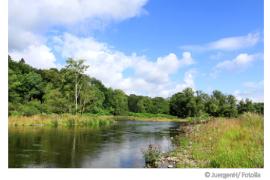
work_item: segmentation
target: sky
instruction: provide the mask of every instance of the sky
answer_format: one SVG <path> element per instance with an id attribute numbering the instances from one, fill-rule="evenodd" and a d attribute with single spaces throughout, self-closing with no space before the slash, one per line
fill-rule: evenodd
<path id="1" fill-rule="evenodd" d="M 65 66 L 65 60 L 69 57 L 76 59 L 86 59 L 85 63 L 90 65 L 87 74 L 100 80 L 108 87 L 124 90 L 128 94 L 134 93 L 140 95 L 168 97 L 188 87 L 210 93 L 214 90 L 220 90 L 226 94 L 231 94 L 240 99 L 249 98 L 255 101 L 264 101 L 263 87 L 264 83 L 264 67 L 263 50 L 264 46 L 263 0 L 206 0 L 202 1 L 192 0 L 84 0 L 55 1 L 50 0 L 9 0 L 9 54 L 15 61 L 24 58 L 26 62 L 35 67 L 44 69 L 53 68 L 61 68 Z"/>

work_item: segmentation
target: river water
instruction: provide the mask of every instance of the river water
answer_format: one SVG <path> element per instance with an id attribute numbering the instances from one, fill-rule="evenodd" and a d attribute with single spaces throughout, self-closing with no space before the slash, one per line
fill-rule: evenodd
<path id="1" fill-rule="evenodd" d="M 27 168 L 143 168 L 145 164 L 143 156 L 143 151 L 147 148 L 149 144 L 154 144 L 159 146 L 164 153 L 173 148 L 172 138 L 179 133 L 179 123 L 171 122 L 154 122 L 132 121 L 119 121 L 113 126 L 97 130 L 86 128 L 59 128 L 37 127 L 15 127 L 9 128 L 9 168 L 18 168 L 22 167 Z"/>

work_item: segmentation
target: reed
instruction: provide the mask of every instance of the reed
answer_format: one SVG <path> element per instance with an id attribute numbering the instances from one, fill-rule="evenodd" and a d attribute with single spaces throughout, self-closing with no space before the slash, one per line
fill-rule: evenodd
<path id="1" fill-rule="evenodd" d="M 112 116 L 105 116 L 85 115 L 78 115 L 65 114 L 61 115 L 44 115 L 24 116 L 10 116 L 9 119 L 9 126 L 43 126 L 56 127 L 54 128 L 61 127 L 68 127 L 68 128 L 77 126 L 84 127 L 88 127 L 97 128 L 111 125 L 115 122 Z"/>
<path id="2" fill-rule="evenodd" d="M 179 137 L 179 147 L 172 153 L 174 156 L 183 157 L 183 152 L 188 153 L 187 159 L 192 159 L 192 164 L 184 162 L 180 159 L 177 165 L 179 167 L 189 167 L 224 168 L 260 168 L 264 167 L 264 121 L 263 116 L 257 114 L 247 113 L 237 118 L 216 118 L 204 124 L 194 125 L 191 132 L 185 135 L 187 137 Z"/>

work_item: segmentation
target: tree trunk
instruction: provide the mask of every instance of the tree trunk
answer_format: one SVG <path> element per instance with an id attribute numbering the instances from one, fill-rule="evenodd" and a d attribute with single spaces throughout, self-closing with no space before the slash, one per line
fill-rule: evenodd
<path id="1" fill-rule="evenodd" d="M 77 79 L 76 77 L 75 90 L 75 114 L 77 114 L 77 105 L 78 107 L 77 102 L 78 104 L 77 100 L 78 98 L 77 91 L 77 85 L 78 87 L 77 83 Z"/>

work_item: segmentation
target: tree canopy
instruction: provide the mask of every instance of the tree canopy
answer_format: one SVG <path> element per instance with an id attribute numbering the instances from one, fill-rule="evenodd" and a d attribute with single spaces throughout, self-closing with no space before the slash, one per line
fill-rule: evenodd
<path id="1" fill-rule="evenodd" d="M 133 94 L 127 95 L 122 90 L 109 88 L 103 85 L 101 81 L 87 75 L 85 73 L 89 67 L 85 64 L 83 60 L 75 60 L 70 58 L 66 61 L 66 65 L 61 69 L 52 68 L 50 69 L 36 69 L 25 63 L 23 58 L 16 63 L 9 55 L 8 59 L 9 87 L 9 115 L 31 115 L 44 113 L 48 114 L 53 113 L 59 114 L 64 113 L 85 113 L 104 114 L 123 115 L 129 112 L 140 113 L 165 114 L 171 114 L 183 118 L 201 116 L 205 114 L 211 116 L 234 117 L 245 112 L 254 112 L 264 114 L 264 103 L 253 102 L 249 99 L 242 100 L 238 102 L 236 98 L 232 95 L 227 95 L 217 90 L 213 91 L 210 95 L 201 91 L 195 91 L 191 88 L 187 88 L 180 92 L 176 93 L 169 98 L 141 96 Z"/>

